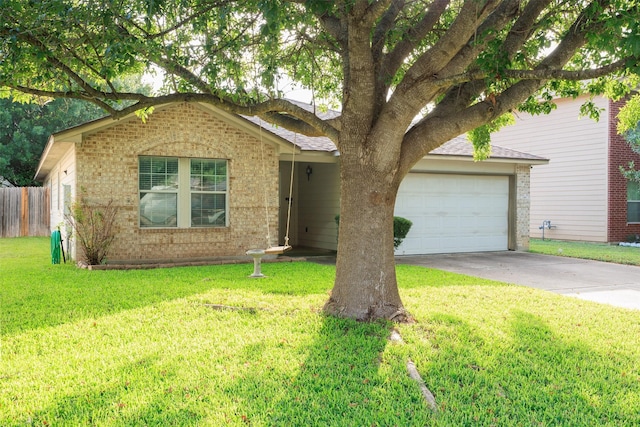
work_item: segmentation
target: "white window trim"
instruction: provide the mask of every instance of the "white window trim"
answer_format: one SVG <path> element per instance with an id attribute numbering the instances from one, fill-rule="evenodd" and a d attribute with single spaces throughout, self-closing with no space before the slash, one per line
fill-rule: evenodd
<path id="1" fill-rule="evenodd" d="M 636 200 L 636 199 L 629 200 L 627 196 L 626 204 L 627 214 L 627 224 L 640 224 L 640 220 L 636 221 L 629 221 L 629 204 L 632 203 L 640 204 L 640 200 Z M 629 185 L 631 181 L 627 181 L 627 188 L 628 188 Z M 639 186 L 640 188 L 640 184 L 636 184 Z M 628 190 L 627 190 L 627 194 L 628 194 Z"/>

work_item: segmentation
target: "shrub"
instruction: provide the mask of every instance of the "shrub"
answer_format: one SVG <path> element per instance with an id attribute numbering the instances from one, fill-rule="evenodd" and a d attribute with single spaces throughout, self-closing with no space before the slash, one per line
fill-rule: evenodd
<path id="1" fill-rule="evenodd" d="M 109 249 L 115 238 L 115 229 L 114 225 L 118 209 L 111 200 L 105 204 L 93 203 L 89 203 L 85 197 L 81 197 L 79 201 L 72 203 L 69 215 L 65 213 L 65 218 L 71 226 L 80 250 L 79 259 L 90 265 L 98 265 L 104 262 L 108 253 Z"/>
<path id="2" fill-rule="evenodd" d="M 394 236 L 394 249 L 398 248 L 412 227 L 412 222 L 407 219 L 402 217 L 394 216 L 394 222 L 393 226 Z M 340 217 L 338 213 L 335 217 L 336 226 L 337 225 L 339 229 Z"/>
<path id="3" fill-rule="evenodd" d="M 629 243 L 636 243 L 640 242 L 640 235 L 636 234 L 629 234 L 631 235 L 627 235 L 625 240 Z"/>
<path id="4" fill-rule="evenodd" d="M 412 226 L 412 222 L 406 218 L 394 216 L 394 249 L 397 249 L 400 245 L 410 230 Z"/>

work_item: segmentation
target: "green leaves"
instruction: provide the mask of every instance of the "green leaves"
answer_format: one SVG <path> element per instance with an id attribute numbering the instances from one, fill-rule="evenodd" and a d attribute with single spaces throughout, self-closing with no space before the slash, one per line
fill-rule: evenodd
<path id="1" fill-rule="evenodd" d="M 55 132 L 102 116 L 103 112 L 96 107 L 83 101 L 57 100 L 41 104 L 33 102 L 27 103 L 17 103 L 5 98 L 0 100 L 0 175 L 16 186 L 25 186 L 38 185 L 34 178 L 39 159 L 50 135 Z"/>
<path id="2" fill-rule="evenodd" d="M 637 94 L 630 98 L 624 107 L 620 111 L 617 117 L 618 119 L 617 130 L 618 134 L 622 134 L 633 151 L 640 154 L 640 95 Z M 634 161 L 628 163 L 626 168 L 622 166 L 618 167 L 620 171 L 626 179 L 640 183 L 640 171 L 637 170 Z"/>
<path id="3" fill-rule="evenodd" d="M 365 0 L 292 2 L 284 0 L 123 0 L 118 2 L 55 0 L 35 2 L 3 0 L 0 10 L 0 84 L 33 93 L 53 92 L 54 96 L 74 96 L 112 105 L 114 100 L 140 101 L 140 96 L 115 89 L 114 82 L 121 76 L 161 67 L 167 79 L 157 95 L 189 93 L 209 95 L 211 101 L 243 106 L 283 96 L 293 87 L 311 89 L 316 96 L 342 106 L 343 96 L 366 80 L 375 86 L 370 95 L 359 89 L 356 96 L 371 96 L 367 103 L 376 105 L 374 116 L 383 111 L 391 91 L 402 98 L 399 103 L 412 106 L 406 113 L 408 122 L 421 111 L 437 109 L 445 94 L 457 97 L 455 108 L 444 108 L 457 123 L 464 112 L 488 92 L 499 98 L 503 93 L 510 106 L 505 109 L 547 113 L 553 109 L 552 97 L 592 93 L 622 95 L 629 82 L 613 84 L 616 78 L 626 75 L 622 70 L 608 77 L 590 79 L 593 83 L 587 85 L 552 76 L 554 71 L 577 71 L 607 66 L 624 57 L 627 69 L 637 72 L 640 54 L 640 11 L 636 0 L 553 2 L 479 2 L 476 8 L 469 2 L 439 2 L 428 0 L 383 3 Z M 511 89 L 525 81 L 535 82 L 515 98 Z M 364 41 L 354 44 L 348 38 L 355 33 L 363 34 Z M 477 129 L 478 140 L 485 140 L 488 131 Z M 520 72 L 540 72 L 539 76 L 516 75 Z M 465 28 L 454 29 L 454 22 L 466 22 Z M 587 105 L 584 112 L 593 115 L 598 113 Z M 579 32 L 581 38 L 564 43 Z M 477 127 L 475 122 L 464 129 Z M 553 56 L 564 59 L 550 61 Z"/>
<path id="4" fill-rule="evenodd" d="M 468 139 L 472 142 L 474 149 L 473 155 L 474 161 L 481 161 L 490 158 L 491 152 L 490 135 L 505 126 L 515 124 L 515 119 L 512 113 L 508 113 L 484 125 L 482 125 L 468 132 L 467 135 Z"/>
<path id="5" fill-rule="evenodd" d="M 621 109 L 618 115 L 618 119 L 617 132 L 620 134 L 624 134 L 636 130 L 640 121 L 640 95 L 635 95 L 629 99 L 625 106 Z"/>
<path id="6" fill-rule="evenodd" d="M 145 123 L 153 112 L 154 111 L 154 107 L 148 107 L 136 111 L 135 114 L 143 123 Z"/>

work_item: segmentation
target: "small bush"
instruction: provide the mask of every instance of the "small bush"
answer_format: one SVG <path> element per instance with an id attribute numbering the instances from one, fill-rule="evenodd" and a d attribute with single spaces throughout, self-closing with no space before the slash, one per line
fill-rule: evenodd
<path id="1" fill-rule="evenodd" d="M 400 245 L 410 230 L 412 226 L 412 222 L 406 218 L 394 216 L 394 249 L 397 249 Z"/>
<path id="2" fill-rule="evenodd" d="M 626 237 L 626 242 L 631 243 L 639 243 L 640 241 L 640 235 L 636 234 L 631 234 L 627 236 Z"/>
<path id="3" fill-rule="evenodd" d="M 105 204 L 91 204 L 85 197 L 81 197 L 79 201 L 75 202 L 71 205 L 70 214 L 65 214 L 65 218 L 71 226 L 78 243 L 80 251 L 80 260 L 85 262 L 90 265 L 98 265 L 103 263 L 107 256 L 109 249 L 115 238 L 115 231 L 114 226 L 118 208 L 111 200 Z"/>
<path id="4" fill-rule="evenodd" d="M 407 219 L 402 217 L 394 216 L 394 226 L 393 224 L 394 232 L 394 249 L 398 248 L 412 227 L 412 222 Z M 337 225 L 339 229 L 340 217 L 338 213 L 335 217 L 336 226 Z"/>

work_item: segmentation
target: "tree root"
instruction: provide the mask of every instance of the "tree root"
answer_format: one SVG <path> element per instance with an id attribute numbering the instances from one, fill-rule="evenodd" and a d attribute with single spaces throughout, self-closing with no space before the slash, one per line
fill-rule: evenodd
<path id="1" fill-rule="evenodd" d="M 248 312 L 252 314 L 256 313 L 257 309 L 256 308 L 248 307 L 241 307 L 229 306 L 217 304 L 211 304 L 205 303 L 204 306 L 215 310 L 226 311 L 244 311 Z"/>
<path id="2" fill-rule="evenodd" d="M 390 341 L 399 343 L 403 344 L 404 343 L 403 339 L 398 330 L 394 328 L 395 329 L 392 329 L 389 339 Z"/>
<path id="3" fill-rule="evenodd" d="M 368 307 L 362 308 L 358 311 L 348 310 L 345 306 L 340 304 L 331 296 L 326 302 L 323 308 L 323 312 L 328 315 L 343 318 L 350 318 L 362 322 L 373 322 L 380 319 L 384 319 L 396 323 L 415 323 L 414 318 L 401 306 L 387 304 L 385 305 L 373 305 Z"/>
<path id="4" fill-rule="evenodd" d="M 434 412 L 438 410 L 434 395 L 430 391 L 425 384 L 425 383 L 412 360 L 408 358 L 407 365 L 407 370 L 409 374 L 410 378 L 417 382 L 420 389 L 422 393 L 428 407 Z"/>
<path id="5" fill-rule="evenodd" d="M 406 365 L 409 376 L 412 379 L 417 383 L 427 405 L 432 412 L 437 412 L 438 410 L 437 404 L 434 396 L 430 390 L 427 387 L 416 367 L 413 361 L 409 358 Z M 389 339 L 391 341 L 400 344 L 405 344 L 398 330 L 394 328 L 391 332 Z"/>
<path id="6" fill-rule="evenodd" d="M 401 309 L 397 311 L 391 316 L 390 316 L 389 320 L 395 323 L 415 323 L 415 320 L 412 315 L 403 308 L 401 308 Z"/>

